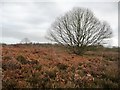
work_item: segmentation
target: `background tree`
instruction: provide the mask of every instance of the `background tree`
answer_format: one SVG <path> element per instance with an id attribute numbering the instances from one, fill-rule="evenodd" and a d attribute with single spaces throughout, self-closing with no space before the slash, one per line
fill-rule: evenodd
<path id="1" fill-rule="evenodd" d="M 29 42 L 31 41 L 27 38 L 23 38 L 20 43 L 27 44 L 31 43 Z"/>
<path id="2" fill-rule="evenodd" d="M 106 22 L 100 22 L 94 15 L 90 10 L 84 8 L 80 8 L 76 7 L 77 8 L 74 8 L 70 11 L 68 12 L 64 15 L 56 19 L 54 23 L 52 24 L 48 34 L 49 34 L 48 37 L 49 39 L 63 45 L 67 45 L 71 47 L 72 47 L 72 49 L 75 53 L 80 54 L 84 51 L 87 46 L 91 45 L 95 45 L 100 44 L 106 39 L 111 37 L 112 33 L 111 29 L 108 23 Z"/>

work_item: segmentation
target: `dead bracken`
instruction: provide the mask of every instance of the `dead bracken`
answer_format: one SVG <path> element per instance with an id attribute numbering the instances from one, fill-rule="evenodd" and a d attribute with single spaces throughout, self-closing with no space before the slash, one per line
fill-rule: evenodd
<path id="1" fill-rule="evenodd" d="M 48 45 L 48 47 L 42 47 L 45 45 L 39 46 L 34 46 L 36 47 L 24 45 L 17 47 L 12 46 L 12 48 L 8 48 L 11 47 L 7 45 L 3 47 L 3 57 L 2 64 L 3 74 L 4 76 L 2 82 L 2 87 L 5 88 L 11 88 L 9 87 L 16 88 L 65 88 L 107 88 L 105 87 L 113 88 L 117 88 L 118 86 L 118 71 L 117 66 L 118 64 L 115 58 L 117 58 L 118 52 L 114 51 L 114 47 L 112 52 L 112 50 L 98 49 L 97 52 L 92 50 L 87 52 L 82 56 L 73 54 L 66 51 L 64 47 L 58 47 L 54 45 L 54 48 L 52 45 Z M 40 53 L 31 53 L 35 51 L 36 50 L 40 50 Z M 101 55 L 100 52 L 104 53 L 106 54 Z M 108 58 L 109 54 L 112 56 Z M 11 53 L 10 53 L 6 51 L 11 51 Z M 113 59 L 109 59 L 109 58 L 111 58 Z"/>

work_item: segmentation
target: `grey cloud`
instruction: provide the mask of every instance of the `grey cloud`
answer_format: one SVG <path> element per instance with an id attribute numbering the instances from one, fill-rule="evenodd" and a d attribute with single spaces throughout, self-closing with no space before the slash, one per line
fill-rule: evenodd
<path id="1" fill-rule="evenodd" d="M 41 32 L 34 32 L 35 33 L 31 32 L 31 33 L 21 32 L 20 30 L 15 30 L 16 29 L 8 30 L 8 28 L 5 28 L 3 30 L 2 35 L 5 36 L 2 38 L 7 37 L 7 38 L 14 38 L 19 40 L 21 40 L 26 37 L 29 38 L 31 41 L 39 41 L 39 42 L 44 42 L 44 40 L 46 40 L 43 35 L 41 34 Z M 39 34 L 38 34 L 39 33 Z M 37 35 L 38 34 L 38 35 Z"/>
<path id="2" fill-rule="evenodd" d="M 38 24 L 46 22 L 48 22 L 52 21 L 52 19 L 56 17 L 59 13 L 58 11 L 60 10 L 57 8 L 56 9 L 56 4 L 53 2 L 36 2 L 32 4 L 36 7 L 36 10 L 31 9 L 30 12 L 29 18 L 26 19 L 27 22 L 33 24 Z"/>
<path id="3" fill-rule="evenodd" d="M 3 27 L 2 29 L 3 33 L 3 38 L 8 37 L 17 39 L 21 40 L 22 38 L 27 37 L 31 39 L 32 41 L 43 42 L 47 42 L 49 41 L 45 39 L 45 34 L 52 23 L 53 21 L 54 23 L 55 18 L 68 11 L 72 9 L 72 7 L 85 7 L 89 8 L 94 12 L 97 17 L 101 19 L 102 17 L 105 21 L 107 20 L 111 25 L 114 30 L 114 35 L 117 35 L 117 29 L 118 29 L 116 20 L 117 4 L 115 3 L 89 3 L 73 2 L 75 1 L 68 3 L 50 2 L 35 2 L 34 0 L 30 0 L 33 2 L 26 2 L 22 1 L 22 3 L 18 2 L 12 2 L 10 3 L 6 0 L 7 2 L 8 3 L 4 2 L 4 8 L 2 8 L 3 12 L 3 17 L 1 18 Z M 109 20 L 110 19 L 112 20 Z"/>

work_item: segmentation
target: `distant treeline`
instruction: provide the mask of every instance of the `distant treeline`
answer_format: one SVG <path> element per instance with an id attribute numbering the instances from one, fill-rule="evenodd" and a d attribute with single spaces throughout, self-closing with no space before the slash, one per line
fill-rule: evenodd
<path id="1" fill-rule="evenodd" d="M 48 47 L 52 46 L 57 47 L 67 47 L 69 46 L 65 45 L 64 46 L 56 43 L 50 44 L 52 43 L 23 43 L 25 44 L 22 43 L 12 44 L 0 43 L 0 45 L 5 46 L 16 46 L 17 47 L 26 45 L 29 46 L 37 46 Z M 91 51 L 92 49 L 92 51 L 100 49 L 101 50 L 105 49 L 106 50 L 111 50 L 118 51 L 118 50 L 120 47 L 115 46 L 111 47 L 105 47 L 102 45 L 91 45 L 87 47 L 88 52 L 90 50 Z"/>

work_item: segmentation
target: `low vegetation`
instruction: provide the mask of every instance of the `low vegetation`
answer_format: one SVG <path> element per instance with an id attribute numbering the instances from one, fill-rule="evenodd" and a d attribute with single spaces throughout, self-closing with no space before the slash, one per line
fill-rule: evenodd
<path id="1" fill-rule="evenodd" d="M 22 64 L 27 64 L 27 60 L 25 59 L 26 58 L 21 55 L 19 55 L 19 57 L 18 55 L 16 59 Z"/>
<path id="2" fill-rule="evenodd" d="M 30 45 L 29 46 L 25 45 L 20 45 L 10 48 L 13 45 L 6 45 L 3 47 L 2 60 L 2 69 L 4 77 L 3 77 L 2 81 L 2 85 L 3 89 L 18 88 L 118 88 L 118 84 L 119 80 L 118 77 L 118 64 L 117 60 L 118 56 L 118 52 L 116 50 L 110 49 L 109 50 L 103 47 L 97 48 L 96 47 L 94 51 L 90 48 L 88 48 L 88 51 L 83 55 L 82 56 L 71 53 L 70 53 L 63 47 L 58 46 L 54 45 L 45 45 L 47 46 L 41 45 L 34 45 L 34 47 Z M 47 57 L 49 57 L 49 61 L 48 59 Z"/>

